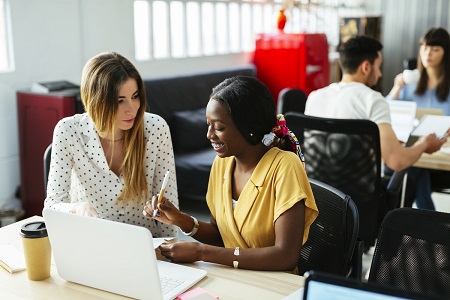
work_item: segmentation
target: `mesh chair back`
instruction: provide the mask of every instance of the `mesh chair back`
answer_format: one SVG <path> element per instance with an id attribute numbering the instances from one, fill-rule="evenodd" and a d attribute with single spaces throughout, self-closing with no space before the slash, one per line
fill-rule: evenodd
<path id="1" fill-rule="evenodd" d="M 277 114 L 284 114 L 287 112 L 292 111 L 297 112 L 304 113 L 307 97 L 307 96 L 302 90 L 295 88 L 286 88 L 281 90 L 278 96 L 277 109 Z"/>
<path id="2" fill-rule="evenodd" d="M 409 208 L 398 208 L 388 213 L 382 223 L 370 270 L 369 281 L 392 286 L 402 289 L 450 297 L 450 214 L 441 212 Z"/>
<path id="3" fill-rule="evenodd" d="M 298 113 L 288 112 L 285 117 L 289 128 L 295 133 L 301 142 L 306 161 L 306 170 L 309 178 L 313 178 L 328 184 L 350 196 L 358 208 L 360 220 L 359 233 L 366 247 L 374 246 L 380 222 L 386 210 L 384 194 L 381 182 L 381 156 L 379 132 L 377 125 L 373 122 L 368 120 L 318 118 Z"/>
<path id="4" fill-rule="evenodd" d="M 351 270 L 351 262 L 357 238 L 359 222 L 358 213 L 356 206 L 350 197 L 332 187 L 314 179 L 310 179 L 310 183 L 319 212 L 319 214 L 315 221 L 311 226 L 308 240 L 303 246 L 301 252 L 301 256 L 298 263 L 299 274 L 312 270 L 325 272 L 337 275 L 348 276 Z"/>
<path id="5" fill-rule="evenodd" d="M 375 150 L 372 136 L 368 135 L 333 133 L 306 129 L 304 134 L 305 140 L 303 145 L 304 153 L 308 159 L 308 164 L 305 166 L 309 177 L 319 179 L 324 182 L 333 183 L 334 188 L 352 193 L 352 198 L 365 202 L 372 202 L 374 197 L 380 196 L 374 192 L 378 186 L 377 181 L 376 151 Z"/>

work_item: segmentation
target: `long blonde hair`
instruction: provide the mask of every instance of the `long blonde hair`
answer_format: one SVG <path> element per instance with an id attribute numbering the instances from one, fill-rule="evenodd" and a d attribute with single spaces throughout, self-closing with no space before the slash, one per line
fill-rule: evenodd
<path id="1" fill-rule="evenodd" d="M 85 65 L 83 69 L 81 83 L 81 98 L 86 111 L 92 119 L 100 137 L 112 136 L 112 141 L 114 141 L 114 128 L 118 107 L 118 96 L 119 90 L 122 84 L 129 79 L 135 79 L 137 83 L 140 102 L 140 106 L 135 118 L 134 124 L 132 128 L 124 132 L 124 140 L 123 145 L 121 169 L 124 180 L 124 188 L 117 200 L 134 201 L 141 201 L 149 198 L 149 194 L 145 171 L 145 160 L 146 143 L 144 133 L 143 117 L 146 110 L 146 96 L 145 89 L 140 74 L 131 62 L 119 54 L 114 52 L 102 53 L 90 59 Z"/>

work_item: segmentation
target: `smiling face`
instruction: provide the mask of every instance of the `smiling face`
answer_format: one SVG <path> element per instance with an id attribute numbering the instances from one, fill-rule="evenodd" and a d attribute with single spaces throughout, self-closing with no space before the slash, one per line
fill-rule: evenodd
<path id="1" fill-rule="evenodd" d="M 118 91 L 118 106 L 115 123 L 115 134 L 116 138 L 120 138 L 123 134 L 120 132 L 131 129 L 134 123 L 136 115 L 139 109 L 140 105 L 139 89 L 136 80 L 132 78 L 128 78 L 120 87 Z"/>
<path id="2" fill-rule="evenodd" d="M 208 104 L 206 110 L 206 117 L 208 126 L 207 137 L 211 142 L 212 147 L 219 157 L 238 156 L 251 146 L 244 138 L 234 123 L 230 115 L 225 106 L 218 101 L 213 99 L 211 99 Z"/>

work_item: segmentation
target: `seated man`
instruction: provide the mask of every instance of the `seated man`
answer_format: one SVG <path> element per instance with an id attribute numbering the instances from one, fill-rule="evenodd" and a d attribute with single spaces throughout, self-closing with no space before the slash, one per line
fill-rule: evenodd
<path id="1" fill-rule="evenodd" d="M 327 87 L 315 91 L 310 94 L 306 103 L 305 114 L 319 117 L 349 119 L 368 119 L 377 124 L 379 129 L 382 158 L 387 167 L 395 171 L 404 169 L 414 164 L 423 153 L 432 153 L 440 149 L 447 139 L 438 139 L 433 133 L 419 139 L 413 146 L 406 148 L 399 142 L 391 126 L 389 106 L 382 94 L 370 88 L 374 86 L 382 75 L 380 69 L 382 62 L 382 44 L 371 38 L 363 36 L 358 36 L 350 39 L 345 43 L 339 46 L 340 63 L 343 74 L 341 82 L 332 84 Z"/>

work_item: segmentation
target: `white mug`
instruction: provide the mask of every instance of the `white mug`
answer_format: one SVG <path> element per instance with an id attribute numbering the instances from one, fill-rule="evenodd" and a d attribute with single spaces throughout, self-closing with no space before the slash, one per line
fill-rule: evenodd
<path id="1" fill-rule="evenodd" d="M 420 75 L 418 69 L 411 70 L 407 70 L 407 69 L 403 71 L 403 79 L 406 84 L 415 84 L 419 81 Z"/>

